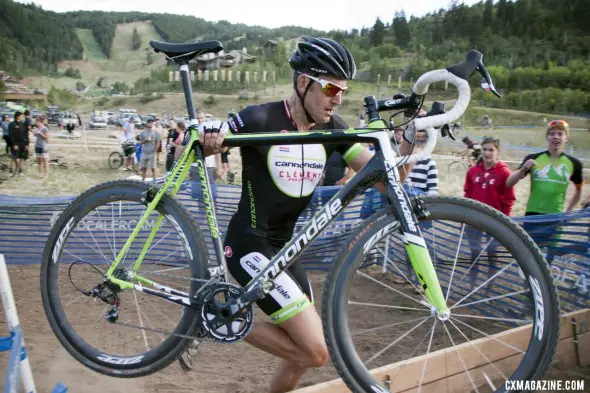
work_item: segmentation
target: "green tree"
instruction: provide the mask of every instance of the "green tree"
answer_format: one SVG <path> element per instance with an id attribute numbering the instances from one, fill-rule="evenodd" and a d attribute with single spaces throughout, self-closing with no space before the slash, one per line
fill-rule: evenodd
<path id="1" fill-rule="evenodd" d="M 486 0 L 484 5 L 483 18 L 483 26 L 486 27 L 493 28 L 494 26 L 494 15 L 493 0 Z"/>
<path id="2" fill-rule="evenodd" d="M 378 18 L 377 18 L 375 23 L 369 34 L 369 37 L 371 45 L 379 45 L 383 43 L 383 40 L 385 36 L 385 27 L 382 21 Z"/>
<path id="3" fill-rule="evenodd" d="M 141 46 L 141 38 L 136 28 L 133 29 L 132 40 L 132 50 L 134 51 L 138 50 Z"/>
<path id="4" fill-rule="evenodd" d="M 411 39 L 411 35 L 406 17 L 404 10 L 396 11 L 392 24 L 393 31 L 396 45 L 403 48 L 407 48 Z"/>

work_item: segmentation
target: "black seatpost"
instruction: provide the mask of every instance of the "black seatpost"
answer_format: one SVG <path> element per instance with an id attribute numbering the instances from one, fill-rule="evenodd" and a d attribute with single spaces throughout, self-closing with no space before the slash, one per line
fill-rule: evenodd
<path id="1" fill-rule="evenodd" d="M 178 60 L 183 88 L 189 120 L 195 119 L 195 110 L 193 101 L 192 96 L 192 91 L 189 72 L 188 59 L 184 58 Z"/>

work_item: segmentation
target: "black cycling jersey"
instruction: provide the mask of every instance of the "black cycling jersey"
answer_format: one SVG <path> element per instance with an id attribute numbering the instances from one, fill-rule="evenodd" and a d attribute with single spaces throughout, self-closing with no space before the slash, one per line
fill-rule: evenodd
<path id="1" fill-rule="evenodd" d="M 230 228 L 239 229 L 244 234 L 249 234 L 278 243 L 284 243 L 291 238 L 296 221 L 311 199 L 314 190 L 321 178 L 327 159 L 333 151 L 338 151 L 348 163 L 364 148 L 359 144 L 344 143 L 340 144 L 291 145 L 255 147 L 251 146 L 241 147 L 242 169 L 242 191 L 238 209 L 230 221 Z M 230 131 L 237 133 L 298 131 L 285 100 L 261 105 L 250 106 L 229 118 Z M 348 129 L 347 125 L 340 116 L 334 115 L 328 123 L 315 125 L 312 129 Z"/>
<path id="2" fill-rule="evenodd" d="M 325 168 L 326 160 L 333 151 L 338 151 L 348 163 L 363 149 L 360 144 L 319 145 L 288 145 L 257 147 L 249 146 L 241 147 L 243 185 L 238 209 L 230 221 L 224 243 L 228 270 L 240 285 L 245 286 L 260 272 L 291 237 L 298 217 L 308 204 Z M 264 299 L 257 301 L 257 305 L 268 315 L 273 323 L 279 324 L 295 316 L 313 303 L 312 289 L 302 266 L 297 260 L 275 280 L 275 289 Z M 231 131 L 237 133 L 298 131 L 293 121 L 286 100 L 246 108 L 228 119 Z M 338 116 L 333 116 L 329 123 L 317 125 L 312 129 L 346 129 L 348 125 Z"/>

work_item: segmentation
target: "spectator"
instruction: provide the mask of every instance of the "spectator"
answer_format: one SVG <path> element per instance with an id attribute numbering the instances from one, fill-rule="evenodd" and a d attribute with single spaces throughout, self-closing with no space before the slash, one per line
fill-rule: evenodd
<path id="1" fill-rule="evenodd" d="M 123 170 L 129 171 L 133 171 L 133 148 L 135 137 L 135 126 L 128 116 L 123 121 L 122 125 L 123 133 L 122 143 L 125 157 L 124 162 L 124 166 Z"/>
<path id="2" fill-rule="evenodd" d="M 14 121 L 9 124 L 9 134 L 12 144 L 12 154 L 17 161 L 17 169 L 19 176 L 24 176 L 22 171 L 23 167 L 23 161 L 28 158 L 29 134 L 24 121 L 23 120 L 23 113 L 16 111 L 14 117 Z"/>
<path id="3" fill-rule="evenodd" d="M 156 165 L 159 166 L 160 164 L 160 157 L 163 151 L 163 134 L 164 130 L 160 121 L 159 117 L 155 117 L 154 125 L 154 129 L 158 134 L 160 139 L 160 143 L 157 145 L 156 156 Z"/>
<path id="4" fill-rule="evenodd" d="M 169 128 L 167 137 L 166 148 L 167 153 L 166 160 L 166 171 L 169 172 L 174 164 L 176 149 L 182 142 L 184 138 L 184 125 L 182 125 L 183 128 L 181 129 L 174 120 L 170 120 L 168 124 Z"/>
<path id="5" fill-rule="evenodd" d="M 500 211 L 509 216 L 515 200 L 514 188 L 506 186 L 506 181 L 511 173 L 507 165 L 499 159 L 500 140 L 492 137 L 484 137 L 481 144 L 483 154 L 477 164 L 469 169 L 466 176 L 464 186 L 464 196 L 486 204 Z M 478 273 L 485 264 L 484 254 L 487 254 L 487 262 L 488 270 L 487 279 L 491 279 L 497 270 L 495 266 L 497 250 L 495 245 L 487 244 L 487 237 L 477 229 L 468 227 L 466 233 L 471 253 L 471 264 L 469 268 L 471 283 L 471 291 L 475 288 Z M 492 290 L 493 284 L 490 280 L 486 287 L 486 296 Z"/>
<path id="6" fill-rule="evenodd" d="M 140 142 L 142 146 L 142 150 L 140 163 L 142 180 L 145 181 L 147 169 L 151 169 L 152 175 L 152 179 L 156 180 L 156 155 L 157 147 L 161 142 L 159 133 L 155 129 L 154 120 L 149 118 L 146 129 L 141 132 L 140 137 Z"/>
<path id="7" fill-rule="evenodd" d="M 38 176 L 41 178 L 48 176 L 49 159 L 48 152 L 48 137 L 49 131 L 47 127 L 44 123 L 45 119 L 42 115 L 36 118 L 36 125 L 33 129 L 33 133 L 36 137 L 35 150 L 36 155 L 38 164 Z"/>
<path id="8" fill-rule="evenodd" d="M 564 207 L 565 195 L 570 181 L 575 185 L 575 193 L 565 211 L 572 211 L 580 201 L 582 192 L 583 180 L 583 167 L 581 161 L 563 152 L 569 137 L 569 124 L 562 120 L 553 120 L 547 125 L 546 136 L 548 146 L 546 151 L 529 155 L 525 157 L 518 170 L 511 174 L 506 183 L 506 187 L 512 187 L 529 174 L 531 179 L 530 194 L 527 204 L 525 216 L 529 216 L 556 213 L 561 213 Z M 556 234 L 559 229 L 561 218 L 553 220 L 545 220 L 541 222 L 525 222 L 523 226 L 540 247 L 548 247 L 547 259 L 550 263 L 553 259 L 551 242 L 558 239 Z"/>
<path id="9" fill-rule="evenodd" d="M 435 162 L 429 155 L 422 160 L 418 161 L 414 164 L 406 182 L 410 195 L 436 195 L 438 192 L 438 171 Z M 425 131 L 418 131 L 416 138 L 416 145 L 419 151 L 426 143 L 427 141 L 427 135 Z"/>
<path id="10" fill-rule="evenodd" d="M 225 176 L 227 173 L 227 178 L 229 183 L 231 184 L 233 183 L 234 175 L 231 171 L 230 172 L 231 168 L 229 161 L 230 150 L 229 149 L 225 152 L 220 153 L 221 161 L 222 166 L 221 177 Z"/>
<path id="11" fill-rule="evenodd" d="M 12 144 L 11 139 L 9 133 L 9 127 L 10 123 L 8 120 L 8 115 L 4 115 L 2 116 L 2 120 L 0 123 L 0 127 L 2 128 L 2 132 L 3 138 L 6 144 L 6 146 L 5 150 L 6 154 L 9 154 Z"/>
<path id="12" fill-rule="evenodd" d="M 515 201 L 515 196 L 514 189 L 505 183 L 511 174 L 509 167 L 503 161 L 499 160 L 500 140 L 492 137 L 484 137 L 481 144 L 483 154 L 476 166 L 471 167 L 468 171 L 465 179 L 464 188 L 464 196 L 484 203 L 496 209 L 509 216 L 513 205 Z"/>

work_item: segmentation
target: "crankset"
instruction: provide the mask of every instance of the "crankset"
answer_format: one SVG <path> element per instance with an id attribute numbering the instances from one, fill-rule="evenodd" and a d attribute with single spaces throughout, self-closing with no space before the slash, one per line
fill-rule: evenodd
<path id="1" fill-rule="evenodd" d="M 230 300 L 239 298 L 245 294 L 244 288 L 224 282 L 220 282 L 213 285 L 200 296 L 199 303 L 201 304 L 200 323 L 201 327 L 209 336 L 217 341 L 225 343 L 232 343 L 243 339 L 250 331 L 253 325 L 253 308 L 251 303 L 232 313 L 231 306 L 233 304 Z"/>

